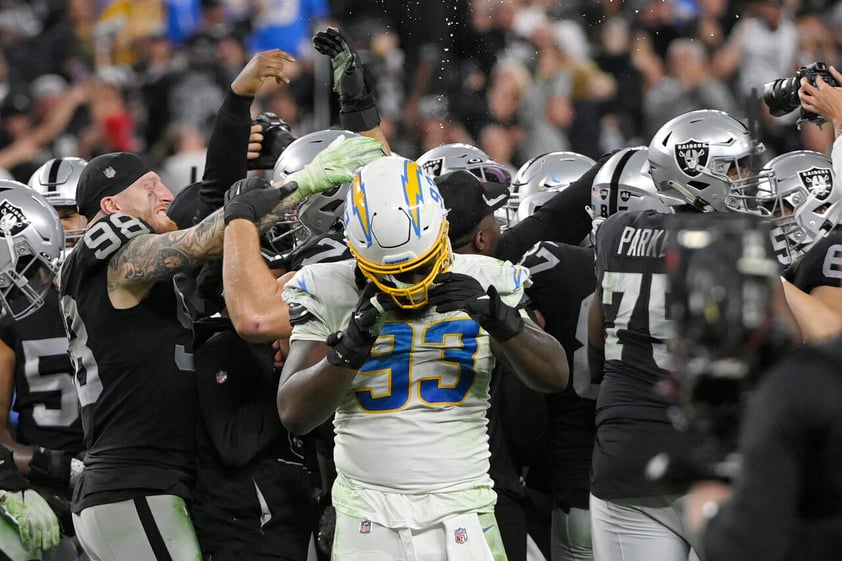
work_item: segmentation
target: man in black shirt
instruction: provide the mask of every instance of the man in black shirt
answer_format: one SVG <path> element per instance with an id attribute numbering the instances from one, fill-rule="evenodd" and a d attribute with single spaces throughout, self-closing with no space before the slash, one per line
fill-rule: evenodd
<path id="1" fill-rule="evenodd" d="M 657 485 L 644 477 L 649 459 L 661 452 L 678 453 L 686 444 L 685 436 L 675 429 L 669 411 L 672 403 L 657 391 L 658 384 L 667 378 L 672 361 L 668 345 L 673 335 L 673 324 L 668 312 L 668 293 L 664 253 L 669 236 L 667 229 L 668 214 L 649 210 L 640 212 L 616 212 L 599 226 L 595 243 L 597 284 L 596 301 L 602 305 L 590 307 L 589 340 L 589 365 L 595 375 L 603 376 L 596 405 L 596 437 L 593 458 L 590 501 L 594 559 L 686 561 L 696 545 L 680 519 L 681 487 Z M 661 201 L 683 212 L 744 211 L 744 189 L 757 181 L 749 162 L 763 148 L 740 121 L 720 111 L 695 111 L 679 116 L 664 125 L 649 143 L 647 155 L 651 174 Z"/>
<path id="2" fill-rule="evenodd" d="M 708 522 L 702 543 L 703 558 L 712 561 L 735 559 L 746 560 L 837 559 L 842 537 L 842 449 L 837 445 L 842 435 L 842 417 L 838 405 L 842 392 L 839 338 L 793 349 L 800 338 L 795 322 L 785 303 L 765 224 L 742 221 L 705 218 L 680 225 L 669 258 L 680 382 L 688 422 L 707 438 L 706 449 L 728 452 L 731 435 L 739 433 L 738 455 L 741 459 L 732 486 L 712 480 L 695 484 L 686 504 L 687 521 L 696 529 Z M 692 469 L 701 476 L 720 473 L 721 458 L 696 455 Z M 751 389 L 752 395 L 740 426 L 728 421 L 731 404 L 743 401 L 738 397 Z M 706 427 L 726 427 L 725 432 Z"/>

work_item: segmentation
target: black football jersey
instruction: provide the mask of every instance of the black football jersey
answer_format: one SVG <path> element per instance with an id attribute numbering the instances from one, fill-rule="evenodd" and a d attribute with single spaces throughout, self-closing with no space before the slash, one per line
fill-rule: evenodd
<path id="1" fill-rule="evenodd" d="M 20 444 L 35 445 L 50 449 L 67 451 L 76 454 L 83 450 L 82 428 L 77 395 L 73 380 L 73 369 L 67 352 L 68 342 L 56 289 L 46 292 L 43 306 L 29 316 L 16 321 L 9 314 L 0 319 L 0 337 L 15 353 L 14 391 L 15 397 L 13 408 L 18 414 L 16 439 Z"/>
<path id="2" fill-rule="evenodd" d="M 305 559 L 309 537 L 315 522 L 312 469 L 316 467 L 315 450 L 311 436 L 298 437 L 288 433 L 279 418 L 275 399 L 280 372 L 273 368 L 273 351 L 268 344 L 249 343 L 241 339 L 227 320 L 214 318 L 197 322 L 195 348 L 196 377 L 200 417 L 199 426 L 197 484 L 193 492 L 192 518 L 203 553 L 218 555 L 227 550 L 292 559 Z"/>
<path id="3" fill-rule="evenodd" d="M 587 363 L 587 319 L 596 283 L 594 272 L 594 254 L 591 248 L 545 241 L 535 245 L 525 254 L 521 264 L 529 269 L 532 284 L 525 292 L 543 316 L 546 322 L 544 329 L 558 340 L 564 346 L 572 375 L 570 387 L 582 398 L 595 399 L 598 388 L 591 383 Z"/>
<path id="4" fill-rule="evenodd" d="M 814 289 L 820 286 L 842 287 L 842 232 L 833 232 L 819 240 L 803 257 L 795 269 L 793 284 L 808 294 Z"/>
<path id="5" fill-rule="evenodd" d="M 596 239 L 596 274 L 600 290 L 605 332 L 605 355 L 604 376 L 600 386 L 596 409 L 597 434 L 593 460 L 592 494 L 604 499 L 650 496 L 664 494 L 665 490 L 646 481 L 644 476 L 647 462 L 658 453 L 675 450 L 685 439 L 671 424 L 668 414 L 671 403 L 658 393 L 657 386 L 671 366 L 666 344 L 673 335 L 673 326 L 668 314 L 669 307 L 668 282 L 663 255 L 669 235 L 664 223 L 671 215 L 650 211 L 618 213 L 609 217 L 599 228 Z"/>
<path id="6" fill-rule="evenodd" d="M 342 261 L 353 257 L 345 242 L 342 233 L 333 233 L 325 236 L 313 244 L 299 251 L 294 252 L 289 264 L 289 270 L 298 270 L 307 265 L 316 263 Z"/>
<path id="7" fill-rule="evenodd" d="M 148 225 L 134 217 L 116 214 L 108 216 L 90 227 L 66 260 L 61 271 L 61 305 L 66 320 L 87 449 L 83 478 L 76 490 L 74 510 L 95 504 L 122 500 L 160 490 L 187 498 L 194 466 L 195 444 L 195 391 L 192 360 L 192 333 L 185 321 L 171 279 L 157 283 L 139 304 L 129 309 L 117 309 L 112 306 L 107 291 L 107 272 L 109 259 L 132 238 L 152 232 Z"/>
<path id="8" fill-rule="evenodd" d="M 545 322 L 544 329 L 561 343 L 566 352 L 571 375 L 570 382 L 564 391 L 546 395 L 548 418 L 549 455 L 552 484 L 556 498 L 572 506 L 587 508 L 587 493 L 575 494 L 568 489 L 589 489 L 591 458 L 595 430 L 594 417 L 598 386 L 591 383 L 587 360 L 587 333 L 588 311 L 593 299 L 596 282 L 594 271 L 594 254 L 592 248 L 543 241 L 535 245 L 525 254 L 521 264 L 529 268 L 532 285 L 525 290 L 530 301 L 543 315 Z"/>

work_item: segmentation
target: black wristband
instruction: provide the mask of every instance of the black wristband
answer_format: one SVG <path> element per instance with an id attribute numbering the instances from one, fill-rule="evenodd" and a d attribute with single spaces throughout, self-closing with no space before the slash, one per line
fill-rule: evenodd
<path id="1" fill-rule="evenodd" d="M 366 109 L 344 112 L 340 112 L 340 122 L 342 127 L 353 132 L 361 132 L 373 129 L 380 124 L 380 115 L 375 105 Z"/>
<path id="2" fill-rule="evenodd" d="M 331 348 L 326 356 L 327 361 L 334 366 L 357 370 L 363 365 L 370 355 L 370 352 L 362 353 L 348 345 L 345 344 L 345 338 L 349 336 L 340 332 L 336 332 L 329 335 L 326 342 Z"/>
<path id="3" fill-rule="evenodd" d="M 70 454 L 55 450 L 49 450 L 39 447 L 34 447 L 31 461 L 29 478 L 34 483 L 58 483 L 62 485 L 69 485 L 70 480 L 71 462 L 72 458 Z"/>

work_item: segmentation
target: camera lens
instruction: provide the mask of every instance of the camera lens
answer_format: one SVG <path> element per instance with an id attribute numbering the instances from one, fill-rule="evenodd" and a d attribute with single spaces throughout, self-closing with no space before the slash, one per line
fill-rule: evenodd
<path id="1" fill-rule="evenodd" d="M 764 85 L 763 99 L 773 116 L 780 117 L 789 113 L 800 107 L 800 101 L 798 95 L 798 90 L 800 85 L 798 77 L 789 77 L 775 80 Z"/>

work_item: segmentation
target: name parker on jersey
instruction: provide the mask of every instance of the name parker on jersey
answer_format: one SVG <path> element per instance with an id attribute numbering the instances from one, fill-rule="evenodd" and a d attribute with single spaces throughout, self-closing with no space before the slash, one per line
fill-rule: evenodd
<path id="1" fill-rule="evenodd" d="M 659 258 L 664 256 L 669 235 L 664 229 L 648 228 L 635 228 L 631 226 L 626 226 L 621 234 L 616 254 L 631 257 L 644 257 Z"/>

